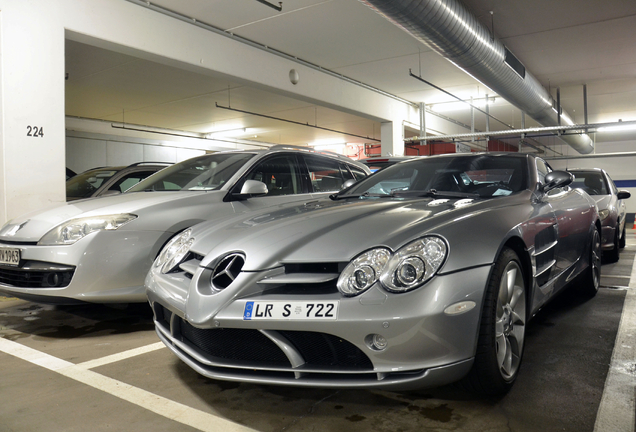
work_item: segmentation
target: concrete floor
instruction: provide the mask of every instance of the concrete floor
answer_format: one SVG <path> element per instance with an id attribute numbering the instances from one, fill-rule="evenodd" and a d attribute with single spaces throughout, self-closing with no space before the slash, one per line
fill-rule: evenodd
<path id="1" fill-rule="evenodd" d="M 0 432 L 15 431 L 223 431 L 257 430 L 262 432 L 345 431 L 543 431 L 634 431 L 634 385 L 636 374 L 633 355 L 636 332 L 619 333 L 625 325 L 623 305 L 630 304 L 636 281 L 632 276 L 636 251 L 636 231 L 630 230 L 628 244 L 618 263 L 603 266 L 602 289 L 594 299 L 587 301 L 566 293 L 542 310 L 528 326 L 523 366 L 517 382 L 509 394 L 500 399 L 479 399 L 451 387 L 411 393 L 397 393 L 381 391 L 295 389 L 215 381 L 202 377 L 183 364 L 161 344 L 154 331 L 150 309 L 145 304 L 123 309 L 97 305 L 67 306 L 47 306 L 14 299 L 0 297 Z M 625 363 L 617 363 L 615 344 L 617 333 L 620 344 L 631 358 L 632 371 L 624 374 Z M 616 390 L 612 384 L 617 373 L 621 387 Z M 631 400 L 620 392 L 631 389 Z"/>

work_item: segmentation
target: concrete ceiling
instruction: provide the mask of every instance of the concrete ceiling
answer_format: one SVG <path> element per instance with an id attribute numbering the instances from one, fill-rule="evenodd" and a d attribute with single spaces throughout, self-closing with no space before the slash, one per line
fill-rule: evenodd
<path id="1" fill-rule="evenodd" d="M 66 114 L 73 116 L 195 132 L 208 132 L 215 129 L 227 129 L 239 122 L 250 128 L 244 138 L 271 143 L 306 145 L 319 140 L 338 139 L 353 143 L 375 143 L 381 136 L 378 122 L 233 82 L 67 40 L 66 51 Z M 413 102 L 449 102 L 450 97 L 409 76 L 409 69 L 436 85 L 462 98 L 482 96 L 489 92 L 481 84 L 357 0 L 285 0 L 281 13 L 255 0 L 154 0 L 153 4 L 302 59 Z M 578 123 L 584 123 L 583 84 L 587 85 L 589 123 L 636 120 L 636 9 L 634 0 L 532 0 L 463 0 L 465 5 L 490 29 L 494 22 L 494 33 L 556 97 L 556 87 L 560 88 L 562 105 Z M 491 114 L 506 123 L 520 128 L 521 112 L 499 99 L 490 109 Z M 216 108 L 216 102 L 243 110 L 345 132 L 341 134 Z M 470 110 L 443 112 L 447 116 L 470 126 Z M 599 134 L 595 137 L 598 144 L 631 137 Z M 477 113 L 476 128 L 485 130 L 485 117 Z M 538 139 L 542 146 L 557 146 L 557 139 Z M 503 127 L 491 119 L 491 131 Z M 528 120 L 526 126 L 536 126 Z"/>

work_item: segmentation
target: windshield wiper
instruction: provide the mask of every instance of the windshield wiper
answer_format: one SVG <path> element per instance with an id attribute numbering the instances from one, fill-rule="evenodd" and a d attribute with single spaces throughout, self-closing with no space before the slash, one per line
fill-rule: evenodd
<path id="1" fill-rule="evenodd" d="M 335 200 L 343 199 L 360 198 L 377 198 L 394 197 L 393 193 L 389 194 L 373 194 L 367 191 L 359 195 L 343 195 L 335 194 L 329 195 L 330 199 Z"/>
<path id="2" fill-rule="evenodd" d="M 422 197 L 445 198 L 480 198 L 480 195 L 476 193 L 461 192 L 449 191 L 438 191 L 435 189 L 430 189 L 425 191 L 421 191 L 413 192 Z"/>

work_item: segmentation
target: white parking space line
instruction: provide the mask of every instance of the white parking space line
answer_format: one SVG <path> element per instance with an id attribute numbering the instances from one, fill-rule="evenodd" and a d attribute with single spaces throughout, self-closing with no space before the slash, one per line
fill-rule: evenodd
<path id="1" fill-rule="evenodd" d="M 29 362 L 112 395 L 167 418 L 197 429 L 204 432 L 246 432 L 254 430 L 227 420 L 173 401 L 89 370 L 86 367 L 87 362 L 79 366 L 9 340 L 0 338 L 0 351 Z M 155 343 L 149 347 L 155 347 Z"/>
<path id="2" fill-rule="evenodd" d="M 609 372 L 606 381 L 601 403 L 598 409 L 594 432 L 600 432 L 610 431 L 615 432 L 634 432 L 636 425 L 635 419 L 636 401 L 636 259 L 633 266 L 629 286 L 627 291 L 613 353 Z"/>
<path id="3" fill-rule="evenodd" d="M 75 365 L 75 367 L 85 369 L 91 369 L 108 364 L 123 360 L 160 349 L 167 348 L 163 342 L 158 342 L 156 343 L 126 351 L 108 356 L 81 363 Z"/>

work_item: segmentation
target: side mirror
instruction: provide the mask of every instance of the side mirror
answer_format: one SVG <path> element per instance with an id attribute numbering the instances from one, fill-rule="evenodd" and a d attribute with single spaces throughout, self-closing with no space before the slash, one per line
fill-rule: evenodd
<path id="1" fill-rule="evenodd" d="M 346 180 L 341 186 L 341 190 L 348 188 L 357 182 L 356 181 L 355 179 L 348 179 L 350 180 Z"/>
<path id="2" fill-rule="evenodd" d="M 563 187 L 568 185 L 572 183 L 575 177 L 570 173 L 565 171 L 552 171 L 545 176 L 545 183 L 543 186 L 543 192 L 546 193 L 553 189 Z"/>
<path id="3" fill-rule="evenodd" d="M 618 192 L 617 197 L 619 200 L 631 198 L 631 193 L 627 191 L 623 190 L 622 190 Z"/>
<path id="4" fill-rule="evenodd" d="M 266 195 L 268 192 L 268 188 L 263 182 L 255 180 L 246 180 L 242 187 L 240 192 L 239 197 L 244 198 L 249 198 L 249 197 Z"/>

